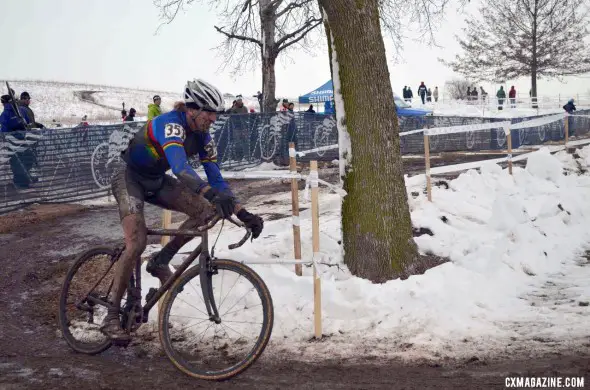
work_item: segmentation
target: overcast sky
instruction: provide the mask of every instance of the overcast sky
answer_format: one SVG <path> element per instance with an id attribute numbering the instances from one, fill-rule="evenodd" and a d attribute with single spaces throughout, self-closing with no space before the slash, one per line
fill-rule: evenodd
<path id="1" fill-rule="evenodd" d="M 69 81 L 170 91 L 180 91 L 186 79 L 199 77 L 212 82 L 225 92 L 252 95 L 261 88 L 260 71 L 248 72 L 235 78 L 229 71 L 217 72 L 221 59 L 213 49 L 223 40 L 214 28 L 216 14 L 205 5 L 193 4 L 171 24 L 164 26 L 156 35 L 156 30 L 160 22 L 158 9 L 148 0 L 3 0 L 0 23 L 5 33 L 0 64 L 0 78 Z M 437 34 L 438 42 L 443 48 L 434 48 L 412 41 L 406 41 L 402 64 L 389 63 L 393 91 L 400 94 L 404 85 L 410 85 L 415 91 L 422 80 L 432 89 L 436 84 L 440 88 L 455 75 L 437 60 L 440 56 L 450 60 L 459 49 L 453 34 L 461 32 L 464 16 L 450 11 Z M 297 97 L 318 87 L 330 78 L 327 54 L 319 51 L 314 56 L 301 52 L 292 53 L 290 59 L 277 62 L 277 96 Z M 590 79 L 586 78 L 568 78 L 566 83 L 540 81 L 540 95 L 590 94 Z M 528 94 L 530 79 L 508 81 L 507 86 L 514 85 L 524 94 Z M 488 92 L 496 90 L 499 86 L 483 83 Z M 477 1 L 472 1 L 468 11 L 475 11 Z M 387 49 L 391 51 L 391 44 L 386 41 Z"/>

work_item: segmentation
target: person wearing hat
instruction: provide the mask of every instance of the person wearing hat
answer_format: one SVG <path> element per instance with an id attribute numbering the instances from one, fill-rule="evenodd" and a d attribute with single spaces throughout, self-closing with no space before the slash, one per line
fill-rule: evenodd
<path id="1" fill-rule="evenodd" d="M 134 121 L 135 113 L 136 115 L 136 110 L 134 108 L 130 108 L 129 112 L 129 116 L 128 114 L 124 119 L 124 122 L 133 121 Z"/>
<path id="2" fill-rule="evenodd" d="M 153 103 L 148 105 L 148 120 L 151 120 L 158 116 L 162 114 L 160 106 L 161 102 L 161 98 L 159 95 L 155 95 L 154 97 L 153 95 Z"/>
<path id="3" fill-rule="evenodd" d="M 26 111 L 28 119 L 28 123 L 30 128 L 44 128 L 45 126 L 35 121 L 35 117 L 33 112 L 30 107 L 31 97 L 28 92 L 21 92 L 20 99 L 18 103 L 20 107 L 21 107 Z"/>
<path id="4" fill-rule="evenodd" d="M 235 101 L 233 105 L 228 111 L 229 113 L 234 114 L 244 114 L 248 113 L 248 109 L 247 108 L 244 104 L 242 95 L 237 95 Z"/>

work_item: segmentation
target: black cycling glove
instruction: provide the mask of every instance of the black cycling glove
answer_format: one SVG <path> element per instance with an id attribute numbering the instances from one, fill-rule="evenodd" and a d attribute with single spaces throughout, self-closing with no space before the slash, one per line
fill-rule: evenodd
<path id="1" fill-rule="evenodd" d="M 214 188 L 210 188 L 203 196 L 210 202 L 215 205 L 218 213 L 224 218 L 229 218 L 233 214 L 235 207 L 235 200 L 233 196 L 223 193 Z"/>
<path id="2" fill-rule="evenodd" d="M 236 215 L 252 232 L 252 239 L 258 238 L 261 233 L 263 229 L 263 225 L 264 223 L 262 218 L 257 215 L 250 213 L 244 209 L 240 209 Z"/>

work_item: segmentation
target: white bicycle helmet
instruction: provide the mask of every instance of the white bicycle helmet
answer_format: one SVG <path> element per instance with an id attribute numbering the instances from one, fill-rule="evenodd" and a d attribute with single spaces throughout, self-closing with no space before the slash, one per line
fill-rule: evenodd
<path id="1" fill-rule="evenodd" d="M 200 79 L 188 80 L 184 90 L 184 101 L 187 106 L 194 108 L 212 112 L 224 112 L 224 101 L 222 95 L 219 90 L 209 83 Z"/>

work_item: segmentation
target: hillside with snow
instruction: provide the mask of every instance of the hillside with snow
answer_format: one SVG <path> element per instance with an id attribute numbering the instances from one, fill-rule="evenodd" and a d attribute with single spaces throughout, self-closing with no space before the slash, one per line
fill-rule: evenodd
<path id="1" fill-rule="evenodd" d="M 171 110 L 175 101 L 181 99 L 181 92 L 176 92 L 138 89 L 111 86 L 49 81 L 8 80 L 17 95 L 24 91 L 29 92 L 32 98 L 31 106 L 38 122 L 48 125 L 54 120 L 64 126 L 73 126 L 79 123 L 84 115 L 88 115 L 88 121 L 92 124 L 107 124 L 120 122 L 121 117 L 120 113 L 123 102 L 127 111 L 132 107 L 137 110 L 137 120 L 143 120 L 147 114 L 148 104 L 152 103 L 152 97 L 157 94 L 162 97 L 162 108 L 164 112 Z M 563 112 L 562 106 L 567 98 L 540 97 L 538 110 L 531 108 L 531 104 L 524 99 L 518 99 L 514 108 L 506 101 L 502 110 L 498 110 L 496 98 L 489 100 L 484 103 L 445 99 L 436 103 L 428 102 L 423 105 L 418 97 L 411 102 L 411 107 L 431 109 L 434 115 L 479 117 L 500 117 L 505 118 L 534 116 Z M 252 96 L 245 95 L 243 99 L 246 106 L 259 111 L 258 101 Z M 590 97 L 582 97 L 577 104 L 578 109 L 590 108 Z M 0 94 L 6 94 L 5 80 L 0 80 Z M 225 101 L 226 107 L 230 107 L 234 98 L 228 94 Z M 306 110 L 309 106 L 296 104 L 294 110 Z M 324 106 L 318 108 L 322 111 Z"/>

